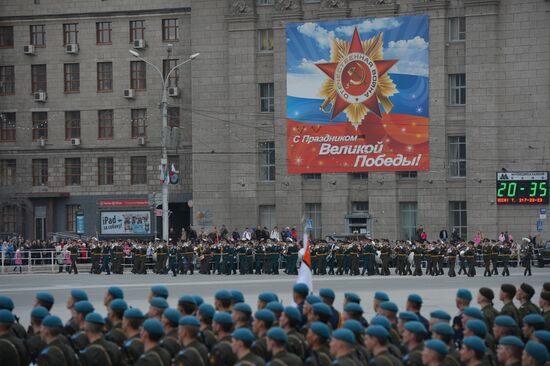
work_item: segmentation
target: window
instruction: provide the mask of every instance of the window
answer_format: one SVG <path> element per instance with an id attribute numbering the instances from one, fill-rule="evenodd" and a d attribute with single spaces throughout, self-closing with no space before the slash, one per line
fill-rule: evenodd
<path id="1" fill-rule="evenodd" d="M 262 52 L 273 52 L 274 46 L 274 34 L 272 29 L 260 29 L 262 30 L 258 30 L 259 42 L 259 51 Z"/>
<path id="2" fill-rule="evenodd" d="M 66 230 L 69 232 L 75 232 L 76 230 L 75 222 L 76 220 L 76 214 L 80 209 L 80 205 L 66 205 L 66 215 L 67 223 Z"/>
<path id="3" fill-rule="evenodd" d="M 111 22 L 97 22 L 96 25 L 96 43 L 99 44 L 112 44 L 111 38 L 112 24 Z"/>
<path id="4" fill-rule="evenodd" d="M 136 40 L 145 39 L 144 33 L 145 31 L 145 21 L 143 20 L 139 20 L 137 21 L 130 21 L 130 27 L 129 25 L 130 33 L 130 43 L 132 43 Z"/>
<path id="5" fill-rule="evenodd" d="M 47 185 L 48 181 L 48 159 L 32 159 L 32 172 L 33 186 L 43 186 Z"/>
<path id="6" fill-rule="evenodd" d="M 8 113 L 7 112 L 3 113 L 0 113 L 0 142 L 12 142 L 16 141 L 16 113 L 12 112 Z"/>
<path id="7" fill-rule="evenodd" d="M 417 202 L 400 202 L 400 217 L 401 235 L 403 240 L 412 240 L 415 238 L 417 226 Z"/>
<path id="8" fill-rule="evenodd" d="M 274 112 L 274 83 L 260 83 L 260 112 Z"/>
<path id="9" fill-rule="evenodd" d="M 71 63 L 69 64 L 64 64 L 64 89 L 65 93 L 70 93 L 79 92 L 80 82 L 79 63 Z"/>
<path id="10" fill-rule="evenodd" d="M 354 201 L 356 202 L 352 202 L 352 212 L 356 213 L 359 212 L 359 213 L 364 212 L 368 212 L 369 210 L 369 205 L 368 201 Z"/>
<path id="11" fill-rule="evenodd" d="M 162 22 L 162 40 L 165 41 L 177 41 L 178 39 L 179 28 L 178 25 L 178 19 L 163 19 Z"/>
<path id="12" fill-rule="evenodd" d="M 113 81 L 112 62 L 97 62 L 97 91 L 100 92 L 113 91 Z"/>
<path id="13" fill-rule="evenodd" d="M 33 140 L 48 139 L 48 117 L 47 112 L 32 112 L 32 125 L 33 123 L 32 136 Z"/>
<path id="14" fill-rule="evenodd" d="M 146 109 L 131 109 L 131 137 L 134 138 L 142 137 L 146 137 Z"/>
<path id="15" fill-rule="evenodd" d="M 269 230 L 270 229 L 274 228 L 277 224 L 276 223 L 276 209 L 275 205 L 260 205 L 259 208 L 259 224 L 262 228 L 266 226 Z"/>
<path id="16" fill-rule="evenodd" d="M 113 139 L 113 110 L 98 110 L 98 139 Z"/>
<path id="17" fill-rule="evenodd" d="M 39 65 L 31 65 L 31 87 L 32 93 L 37 93 L 35 92 L 43 91 L 43 92 L 47 91 L 47 81 L 46 64 L 41 64 Z"/>
<path id="18" fill-rule="evenodd" d="M 66 111 L 65 114 L 65 140 L 69 140 L 75 138 L 81 138 L 81 130 L 80 111 Z"/>
<path id="19" fill-rule="evenodd" d="M 71 23 L 69 24 L 63 24 L 63 45 L 65 46 L 68 44 L 77 44 L 78 42 L 78 24 L 76 23 Z"/>
<path id="20" fill-rule="evenodd" d="M 163 74 L 165 78 L 166 78 L 171 69 L 177 65 L 178 63 L 178 59 L 166 59 L 168 60 L 163 60 Z M 178 69 L 175 69 L 170 75 L 169 79 L 168 80 L 168 87 L 177 87 L 178 85 Z"/>
<path id="21" fill-rule="evenodd" d="M 459 237 L 464 239 L 467 238 L 467 216 L 466 201 L 449 201 L 449 220 L 451 231 L 456 230 L 459 235 Z"/>
<path id="22" fill-rule="evenodd" d="M 348 227 L 348 233 L 359 233 L 369 235 L 372 231 L 372 219 L 369 213 L 369 205 L 368 201 L 355 201 L 351 203 L 351 213 L 346 216 Z"/>
<path id="23" fill-rule="evenodd" d="M 14 46 L 13 27 L 14 26 L 0 26 L 0 48 L 11 48 Z"/>
<path id="24" fill-rule="evenodd" d="M 146 90 L 146 66 L 145 62 L 141 61 L 131 61 L 131 89 L 140 90 Z"/>
<path id="25" fill-rule="evenodd" d="M 452 178 L 462 177 L 466 177 L 466 143 L 465 136 L 454 136 L 448 138 L 449 146 L 449 176 Z"/>
<path id="26" fill-rule="evenodd" d="M 147 160 L 145 156 L 135 156 L 131 158 L 131 185 L 142 184 L 147 184 Z"/>
<path id="27" fill-rule="evenodd" d="M 351 178 L 354 180 L 368 180 L 368 172 L 357 172 L 353 173 L 350 173 Z"/>
<path id="28" fill-rule="evenodd" d="M 0 66 L 0 95 L 11 95 L 15 94 L 15 81 L 14 66 Z"/>
<path id="29" fill-rule="evenodd" d="M 449 18 L 448 22 L 449 26 L 449 41 L 453 42 L 460 41 L 464 41 L 466 36 L 466 29 L 465 17 L 452 17 L 454 18 Z"/>
<path id="30" fill-rule="evenodd" d="M 105 157 L 103 158 L 98 158 L 98 185 L 113 185 L 113 157 Z"/>
<path id="31" fill-rule="evenodd" d="M 321 238 L 322 234 L 322 230 L 321 229 L 322 225 L 321 218 L 321 203 L 305 203 L 305 215 L 306 219 L 311 219 L 313 222 L 311 233 L 311 239 L 317 239 Z"/>
<path id="32" fill-rule="evenodd" d="M 30 45 L 34 45 L 36 47 L 45 47 L 46 45 L 45 38 L 46 34 L 45 29 L 45 25 L 30 25 Z"/>
<path id="33" fill-rule="evenodd" d="M 80 158 L 65 158 L 65 185 L 69 186 L 76 185 L 80 185 L 81 181 L 81 165 Z"/>
<path id="34" fill-rule="evenodd" d="M 0 232 L 5 233 L 16 233 L 16 206 L 12 205 L 7 205 L 3 206 L 0 212 Z"/>
<path id="35" fill-rule="evenodd" d="M 319 173 L 303 173 L 302 176 L 303 180 L 308 181 L 317 181 L 321 180 L 321 174 Z"/>
<path id="36" fill-rule="evenodd" d="M 396 174 L 398 174 L 398 178 L 403 179 L 412 179 L 417 178 L 417 171 L 401 171 Z"/>
<path id="37" fill-rule="evenodd" d="M 16 184 L 16 159 L 0 159 L 0 186 L 4 187 L 8 186 L 12 186 Z"/>
<path id="38" fill-rule="evenodd" d="M 179 127 L 180 125 L 180 108 L 178 107 L 169 107 L 167 108 L 168 126 L 172 128 L 175 127 Z"/>
<path id="39" fill-rule="evenodd" d="M 466 99 L 466 83 L 465 74 L 449 74 L 449 105 L 465 105 Z"/>
<path id="40" fill-rule="evenodd" d="M 256 0 L 256 4 L 260 6 L 269 5 L 273 5 L 273 0 Z"/>
<path id="41" fill-rule="evenodd" d="M 259 164 L 259 172 L 261 181 L 275 181 L 275 147 L 273 141 L 269 141 L 267 142 L 261 142 L 258 144 Z"/>

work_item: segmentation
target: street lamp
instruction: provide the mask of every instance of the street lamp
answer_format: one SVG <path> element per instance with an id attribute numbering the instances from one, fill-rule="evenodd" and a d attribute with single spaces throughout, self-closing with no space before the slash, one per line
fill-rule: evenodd
<path id="1" fill-rule="evenodd" d="M 133 56 L 151 66 L 160 76 L 162 83 L 162 96 L 160 110 L 161 108 L 162 120 L 162 135 L 161 139 L 162 151 L 161 165 L 168 170 L 167 144 L 166 132 L 168 126 L 167 119 L 167 88 L 170 75 L 179 67 L 197 58 L 200 54 L 196 53 L 192 54 L 189 58 L 171 68 L 165 77 L 159 67 L 154 64 L 150 61 L 144 58 L 135 50 L 129 50 L 129 53 Z M 168 186 L 169 182 L 163 182 L 162 193 L 162 209 L 163 231 L 163 240 L 168 243 L 169 239 L 169 226 L 168 203 Z"/>

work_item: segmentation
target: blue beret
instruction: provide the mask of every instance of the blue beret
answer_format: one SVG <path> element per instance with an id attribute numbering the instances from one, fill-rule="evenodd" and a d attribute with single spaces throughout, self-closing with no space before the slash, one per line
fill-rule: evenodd
<path id="1" fill-rule="evenodd" d="M 404 326 L 404 328 L 410 332 L 417 334 L 422 334 L 426 335 L 427 331 L 424 325 L 418 321 L 408 321 Z"/>
<path id="2" fill-rule="evenodd" d="M 423 300 L 421 296 L 417 294 L 413 293 L 408 296 L 408 301 L 413 302 L 415 302 L 421 304 L 423 303 Z"/>
<path id="3" fill-rule="evenodd" d="M 232 333 L 232 336 L 234 339 L 242 341 L 249 345 L 253 343 L 256 339 L 255 335 L 254 335 L 250 329 L 246 328 L 239 328 Z"/>
<path id="4" fill-rule="evenodd" d="M 196 305 L 199 306 L 203 304 L 204 303 L 204 299 L 200 296 L 198 295 L 194 295 L 192 296 L 195 301 Z"/>
<path id="5" fill-rule="evenodd" d="M 357 303 L 347 303 L 344 307 L 344 312 L 349 313 L 354 313 L 363 314 L 363 310 L 361 306 Z"/>
<path id="6" fill-rule="evenodd" d="M 122 299 L 124 298 L 124 294 L 122 289 L 118 287 L 114 286 L 110 287 L 109 287 L 107 291 L 114 299 Z"/>
<path id="7" fill-rule="evenodd" d="M 76 303 L 74 306 L 75 311 L 80 313 L 87 314 L 92 312 L 95 310 L 93 306 L 89 301 L 85 300 L 84 300 Z"/>
<path id="8" fill-rule="evenodd" d="M 164 328 L 162 324 L 159 320 L 155 319 L 148 319 L 144 321 L 143 325 L 143 329 L 149 333 L 152 334 L 159 335 L 163 335 L 164 333 Z"/>
<path id="9" fill-rule="evenodd" d="M 286 306 L 283 311 L 287 316 L 288 317 L 296 321 L 301 321 L 302 319 L 302 317 L 298 309 L 294 307 L 290 306 Z"/>
<path id="10" fill-rule="evenodd" d="M 195 304 L 196 306 L 196 302 L 195 298 L 189 295 L 183 295 L 178 299 L 178 303 L 188 303 Z"/>
<path id="11" fill-rule="evenodd" d="M 349 319 L 344 322 L 343 327 L 343 328 L 348 329 L 354 333 L 356 335 L 362 335 L 364 332 L 364 328 L 362 324 L 358 321 L 353 319 Z"/>
<path id="12" fill-rule="evenodd" d="M 11 312 L 14 308 L 14 304 L 11 298 L 10 298 L 6 296 L 0 296 L 0 309 L 3 309 L 8 310 Z"/>
<path id="13" fill-rule="evenodd" d="M 442 355 L 446 355 L 448 352 L 448 348 L 446 344 L 443 341 L 439 340 L 429 340 L 425 342 L 425 347 L 434 351 Z"/>
<path id="14" fill-rule="evenodd" d="M 36 299 L 41 300 L 39 301 L 46 302 L 52 304 L 54 304 L 55 301 L 53 296 L 51 293 L 47 292 L 38 292 L 36 295 Z"/>
<path id="15" fill-rule="evenodd" d="M 313 305 L 322 301 L 319 296 L 313 295 L 308 295 L 305 300 L 305 301 L 311 305 Z"/>
<path id="16" fill-rule="evenodd" d="M 151 287 L 151 292 L 153 293 L 154 297 L 161 297 L 165 299 L 167 299 L 169 295 L 169 293 L 167 287 L 160 285 L 156 285 Z"/>
<path id="17" fill-rule="evenodd" d="M 534 334 L 540 341 L 546 344 L 549 344 L 550 342 L 550 331 L 548 330 L 537 330 L 539 331 L 535 331 Z"/>
<path id="18" fill-rule="evenodd" d="M 229 291 L 225 290 L 220 290 L 216 292 L 214 297 L 218 300 L 227 300 L 231 299 L 231 295 Z"/>
<path id="19" fill-rule="evenodd" d="M 231 290 L 230 292 L 232 299 L 238 302 L 244 303 L 245 301 L 244 296 L 242 292 L 237 290 Z"/>
<path id="20" fill-rule="evenodd" d="M 367 328 L 366 333 L 366 334 L 370 336 L 384 338 L 388 338 L 389 334 L 388 330 L 386 330 L 383 326 L 379 325 L 372 325 Z"/>
<path id="21" fill-rule="evenodd" d="M 260 293 L 258 297 L 259 300 L 264 302 L 267 303 L 274 301 L 276 301 L 274 294 L 271 292 L 262 292 L 264 293 Z"/>
<path id="22" fill-rule="evenodd" d="M 117 298 L 113 300 L 112 300 L 110 304 L 109 305 L 112 310 L 124 311 L 129 308 L 126 302 L 126 301 L 121 298 Z"/>
<path id="23" fill-rule="evenodd" d="M 328 326 L 324 323 L 316 321 L 316 322 L 311 323 L 310 327 L 309 328 L 313 333 L 317 334 L 317 335 L 326 339 L 330 338 L 330 332 Z"/>
<path id="24" fill-rule="evenodd" d="M 173 308 L 168 308 L 163 312 L 163 316 L 172 324 L 170 325 L 176 326 L 178 325 L 181 317 L 181 315 L 178 310 L 177 310 Z"/>
<path id="25" fill-rule="evenodd" d="M 472 318 L 483 320 L 484 318 L 482 311 L 478 308 L 472 307 L 466 307 L 464 310 L 464 315 L 466 315 Z"/>
<path id="26" fill-rule="evenodd" d="M 418 315 L 413 312 L 409 311 L 399 312 L 398 318 L 403 320 L 406 321 L 417 321 L 419 320 Z"/>
<path id="27" fill-rule="evenodd" d="M 544 325 L 545 324 L 545 320 L 543 316 L 539 314 L 532 313 L 527 315 L 523 318 L 523 323 L 529 325 L 535 325 L 540 324 Z"/>
<path id="28" fill-rule="evenodd" d="M 142 319 L 144 318 L 144 314 L 139 309 L 135 308 L 128 308 L 124 313 L 123 317 L 130 319 Z"/>
<path id="29" fill-rule="evenodd" d="M 233 310 L 236 311 L 248 314 L 252 314 L 252 310 L 250 306 L 247 304 L 242 302 L 238 302 L 240 303 L 236 303 L 233 307 Z"/>
<path id="30" fill-rule="evenodd" d="M 233 320 L 230 314 L 226 312 L 216 312 L 213 318 L 213 321 L 219 324 L 223 324 L 228 325 L 233 324 Z"/>
<path id="31" fill-rule="evenodd" d="M 381 301 L 389 301 L 389 295 L 388 297 L 387 293 L 380 291 L 376 291 L 374 295 L 374 299 Z"/>
<path id="32" fill-rule="evenodd" d="M 42 321 L 42 326 L 47 327 L 62 329 L 63 327 L 63 323 L 61 319 L 57 316 L 53 315 L 50 315 L 45 317 Z"/>
<path id="33" fill-rule="evenodd" d="M 200 327 L 200 323 L 195 316 L 184 316 L 179 319 L 179 325 L 182 326 L 187 326 Z"/>
<path id="34" fill-rule="evenodd" d="M 439 319 L 449 321 L 451 320 L 451 316 L 446 312 L 442 310 L 437 310 L 430 313 L 430 315 L 431 318 Z"/>
<path id="35" fill-rule="evenodd" d="M 549 355 L 548 351 L 544 345 L 533 341 L 528 341 L 524 349 L 524 351 L 537 361 L 537 362 L 541 364 L 545 364 L 549 359 Z"/>
<path id="36" fill-rule="evenodd" d="M 356 343 L 356 339 L 354 334 L 351 330 L 343 328 L 342 328 L 335 330 L 332 335 L 333 338 L 339 340 L 352 344 L 352 345 Z"/>
<path id="37" fill-rule="evenodd" d="M 323 297 L 331 299 L 335 299 L 336 296 L 334 291 L 332 289 L 328 288 L 321 288 L 319 292 L 319 294 L 322 298 Z"/>
<path id="38" fill-rule="evenodd" d="M 466 326 L 469 329 L 477 336 L 484 339 L 487 333 L 487 327 L 484 321 L 477 319 L 472 319 L 467 321 Z"/>
<path id="39" fill-rule="evenodd" d="M 275 313 L 282 313 L 284 310 L 284 306 L 280 303 L 277 301 L 270 301 L 265 307 Z"/>
<path id="40" fill-rule="evenodd" d="M 100 314 L 94 312 L 88 313 L 85 318 L 85 321 L 89 323 L 101 325 L 105 325 L 105 320 Z"/>
<path id="41" fill-rule="evenodd" d="M 199 311 L 201 315 L 207 318 L 211 318 L 213 317 L 215 313 L 215 308 L 210 304 L 206 303 L 199 305 Z"/>
<path id="42" fill-rule="evenodd" d="M 161 309 L 166 309 L 170 306 L 169 305 L 166 299 L 162 297 L 153 297 L 149 302 L 151 306 Z"/>
<path id="43" fill-rule="evenodd" d="M 345 299 L 349 302 L 358 303 L 358 305 L 361 301 L 360 297 L 355 293 L 351 292 L 346 292 L 344 295 Z"/>
<path id="44" fill-rule="evenodd" d="M 12 324 L 15 322 L 15 318 L 12 313 L 8 310 L 4 309 L 1 309 L 0 312 L 0 324 Z"/>
<path id="45" fill-rule="evenodd" d="M 387 330 L 389 331 L 391 327 L 391 324 L 388 318 L 379 314 L 371 319 L 371 324 L 374 325 L 379 325 L 383 327 Z"/>
<path id="46" fill-rule="evenodd" d="M 390 301 L 384 301 L 379 305 L 381 309 L 395 313 L 399 312 L 398 311 L 398 308 L 396 304 Z"/>
<path id="47" fill-rule="evenodd" d="M 36 306 L 38 307 L 33 308 L 31 312 L 31 317 L 35 318 L 42 319 L 49 315 L 50 315 L 47 309 L 41 306 Z"/>
<path id="48" fill-rule="evenodd" d="M 296 283 L 293 287 L 293 291 L 300 294 L 306 295 L 309 293 L 309 289 L 307 285 L 303 283 Z"/>
<path id="49" fill-rule="evenodd" d="M 482 353 L 486 353 L 486 347 L 484 341 L 480 338 L 476 336 L 472 336 L 464 338 L 463 343 L 464 345 L 473 350 L 478 351 Z"/>
<path id="50" fill-rule="evenodd" d="M 314 304 L 312 308 L 314 313 L 322 314 L 327 316 L 331 316 L 332 315 L 332 311 L 330 307 L 326 304 L 321 302 Z"/>
<path id="51" fill-rule="evenodd" d="M 446 336 L 450 336 L 454 335 L 454 331 L 452 327 L 447 323 L 438 323 L 434 325 L 433 324 L 432 331 L 435 333 Z"/>
<path id="52" fill-rule="evenodd" d="M 517 327 L 517 323 L 515 321 L 511 316 L 505 315 L 500 315 L 495 318 L 494 324 L 503 327 L 507 327 L 512 328 Z"/>
<path id="53" fill-rule="evenodd" d="M 499 341 L 499 345 L 508 346 L 514 346 L 523 349 L 525 345 L 521 339 L 516 336 L 504 336 L 506 337 L 502 337 Z"/>
<path id="54" fill-rule="evenodd" d="M 71 296 L 77 301 L 86 301 L 88 300 L 88 296 L 86 292 L 80 289 L 72 289 L 70 293 Z"/>
<path id="55" fill-rule="evenodd" d="M 472 298 L 472 293 L 468 290 L 463 288 L 459 288 L 457 292 L 456 297 L 462 299 L 469 301 L 471 301 L 473 297 Z"/>
<path id="56" fill-rule="evenodd" d="M 268 331 L 267 333 L 267 337 L 276 341 L 282 342 L 286 343 L 288 339 L 287 335 L 282 328 L 278 327 L 271 327 Z"/>
<path id="57" fill-rule="evenodd" d="M 269 322 L 273 322 L 275 321 L 275 317 L 274 313 L 270 310 L 266 309 L 264 309 L 257 311 L 254 315 L 254 316 L 257 320 Z"/>

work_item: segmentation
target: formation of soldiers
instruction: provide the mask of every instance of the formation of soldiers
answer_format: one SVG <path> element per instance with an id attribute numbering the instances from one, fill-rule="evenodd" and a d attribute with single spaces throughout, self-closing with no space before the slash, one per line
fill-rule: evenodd
<path id="1" fill-rule="evenodd" d="M 323 287 L 316 296 L 302 283 L 295 284 L 292 289 L 295 306 L 283 306 L 274 292 L 260 293 L 252 306 L 246 303 L 243 294 L 238 291 L 221 290 L 216 293 L 214 304 L 205 303 L 200 296 L 184 295 L 173 301 L 166 286 L 152 286 L 148 297 L 149 307 L 146 313 L 124 301 L 124 291 L 118 287 L 108 287 L 103 299 L 104 310 L 94 308 L 86 292 L 80 289 L 71 289 L 66 305 L 72 316 L 65 324 L 57 315 L 61 310 L 53 296 L 46 292 L 37 292 L 35 305 L 30 314 L 30 326 L 25 330 L 20 324 L 13 301 L 8 297 L 0 295 L 0 365 L 16 366 L 21 365 L 134 365 L 143 366 L 197 365 L 208 366 L 243 365 L 249 366 L 276 365 L 341 365 L 345 366 L 368 365 L 398 366 L 402 365 L 527 366 L 544 366 L 550 359 L 550 281 L 540 289 L 537 306 L 534 302 L 536 290 L 526 282 L 520 285 L 504 284 L 499 287 L 498 299 L 502 306 L 499 312 L 495 307 L 495 294 L 491 288 L 481 287 L 476 295 L 476 305 L 472 304 L 475 295 L 466 289 L 458 289 L 455 300 L 458 314 L 454 317 L 442 310 L 434 310 L 426 317 L 422 314 L 423 298 L 417 294 L 410 294 L 401 311 L 385 292 L 375 292 L 371 304 L 365 304 L 356 293 L 346 292 L 343 299 L 337 299 L 334 291 Z M 369 321 L 365 319 L 370 306 L 375 315 Z"/>

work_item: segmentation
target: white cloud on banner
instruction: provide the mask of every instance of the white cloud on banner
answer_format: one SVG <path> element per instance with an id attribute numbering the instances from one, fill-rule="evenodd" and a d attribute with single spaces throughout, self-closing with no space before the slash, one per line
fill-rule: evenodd
<path id="1" fill-rule="evenodd" d="M 378 18 L 376 19 L 369 19 L 355 25 L 343 26 L 335 28 L 336 32 L 350 36 L 351 36 L 356 28 L 358 29 L 359 33 L 366 33 L 374 31 L 378 31 L 400 27 L 401 23 L 397 19 L 393 18 Z"/>
<path id="2" fill-rule="evenodd" d="M 321 63 L 328 63 L 329 61 L 322 59 L 314 61 L 312 60 L 308 60 L 305 58 L 303 58 L 300 63 L 297 67 L 301 72 L 310 74 L 313 73 L 318 73 L 322 71 L 314 64 Z"/>
<path id="3" fill-rule="evenodd" d="M 321 73 L 317 74 L 304 74 L 288 73 L 287 76 L 287 94 L 288 96 L 304 98 L 311 99 L 322 99 L 319 94 L 322 85 L 325 79 L 325 75 Z"/>
<path id="4" fill-rule="evenodd" d="M 324 28 L 315 23 L 305 23 L 297 27 L 298 31 L 303 34 L 309 37 L 314 39 L 320 47 L 325 48 L 330 48 L 331 44 L 331 40 L 336 37 L 335 36 L 333 31 L 328 31 Z"/>
<path id="5" fill-rule="evenodd" d="M 415 38 L 408 40 L 390 41 L 387 48 L 384 49 L 384 59 L 397 59 L 399 62 L 390 69 L 389 73 L 394 73 L 416 75 L 427 77 L 429 73 L 428 60 L 428 54 L 427 50 L 429 45 L 422 37 L 416 36 Z"/>

